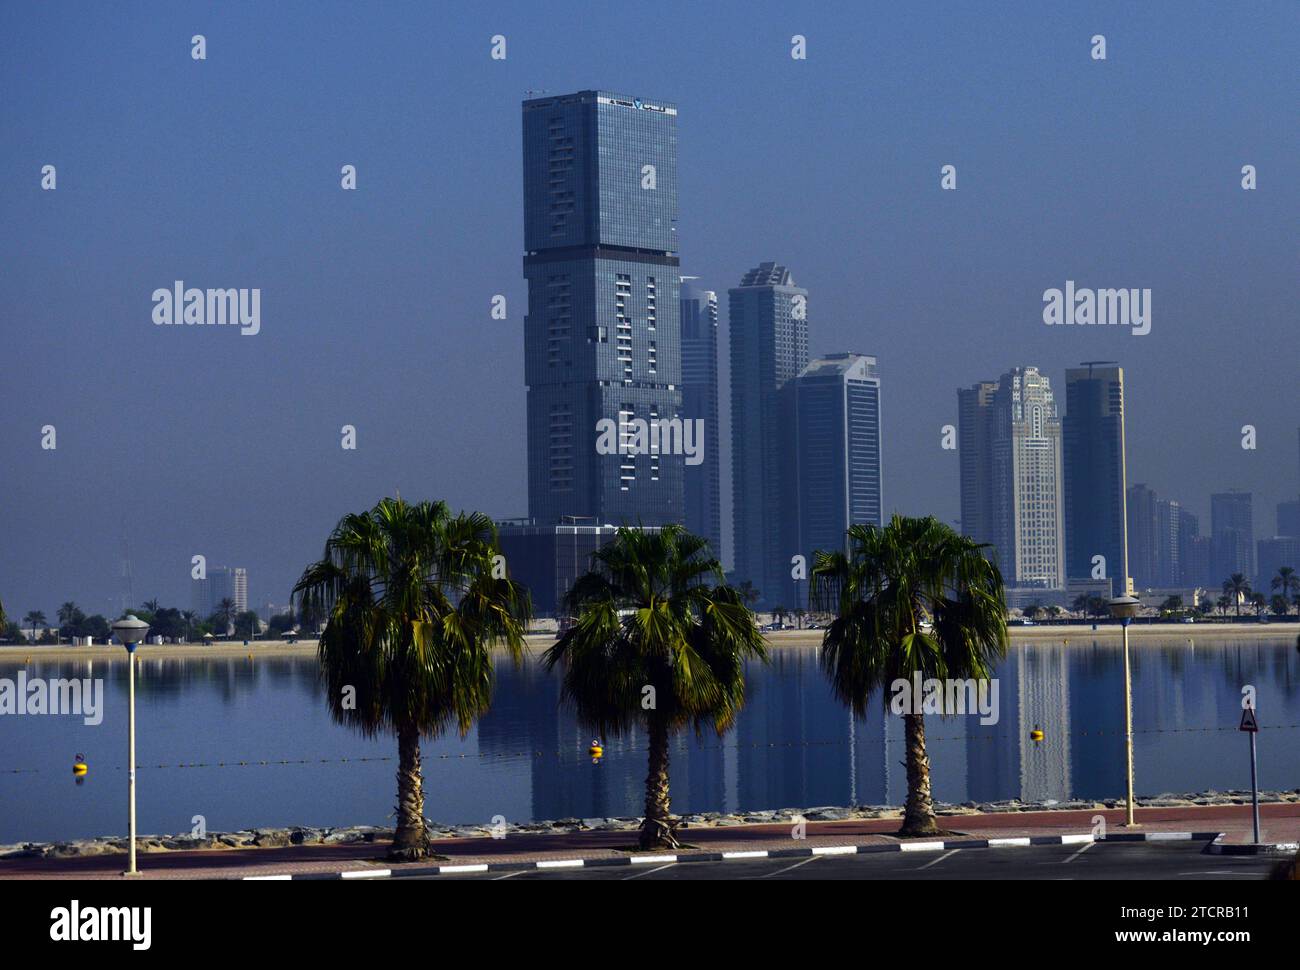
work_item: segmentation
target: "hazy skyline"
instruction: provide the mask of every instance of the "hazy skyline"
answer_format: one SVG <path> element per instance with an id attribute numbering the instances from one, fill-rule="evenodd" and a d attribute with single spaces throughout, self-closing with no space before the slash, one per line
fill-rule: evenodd
<path id="1" fill-rule="evenodd" d="M 951 3 L 898 11 L 846 3 L 800 12 L 776 5 L 663 3 L 655 18 L 634 7 L 575 13 L 515 4 L 446 10 L 423 4 L 243 4 L 215 9 L 182 3 L 160 7 L 0 8 L 0 226 L 0 349 L 9 369 L 0 391 L 0 596 L 12 618 L 74 598 L 88 614 L 116 609 L 124 527 L 130 538 L 135 597 L 188 607 L 190 556 L 249 569 L 249 605 L 282 600 L 339 517 L 395 492 L 506 516 L 526 515 L 523 232 L 520 105 L 527 91 L 617 90 L 678 105 L 680 271 L 721 295 L 760 261 L 784 263 L 808 292 L 809 356 L 848 351 L 876 356 L 881 377 L 885 511 L 958 517 L 958 453 L 940 448 L 942 426 L 957 423 L 955 389 L 1030 364 L 1063 388 L 1065 369 L 1086 360 L 1117 360 L 1125 370 L 1128 475 L 1209 522 L 1209 494 L 1237 487 L 1254 493 L 1256 535 L 1271 535 L 1276 503 L 1297 496 L 1296 212 L 1300 210 L 1294 67 L 1300 12 L 1294 4 L 1098 4 L 1085 11 L 1017 4 L 988 11 Z M 191 286 L 261 288 L 261 332 L 153 325 L 151 293 L 179 279 Z M 1151 289 L 1152 328 L 1044 326 L 1042 293 L 1070 280 L 1082 287 Z M 722 393 L 723 532 L 730 532 L 728 393 Z M 725 299 L 719 349 L 722 388 L 729 387 Z M 940 166 L 957 166 L 957 191 L 940 190 Z M 342 165 L 357 165 L 357 191 L 340 190 Z M 1107 60 L 1090 59 L 1090 37 L 1105 34 Z M 790 59 L 793 34 L 807 37 L 807 61 Z M 57 165 L 57 190 L 41 191 L 43 165 Z M 340 449 L 342 425 L 357 427 L 357 450 Z M 207 60 L 191 60 L 191 35 L 205 35 Z M 1241 166 L 1257 168 L 1258 189 L 1242 191 Z M 491 319 L 493 295 L 507 297 L 508 320 Z M 57 428 L 57 450 L 41 449 L 42 426 Z M 1244 424 L 1257 428 L 1257 450 L 1241 448 Z M 495 34 L 507 38 L 506 60 L 490 59 Z"/>

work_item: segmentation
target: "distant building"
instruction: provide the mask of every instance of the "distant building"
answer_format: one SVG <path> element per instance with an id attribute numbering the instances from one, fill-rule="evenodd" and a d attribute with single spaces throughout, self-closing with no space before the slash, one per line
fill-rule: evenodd
<path id="1" fill-rule="evenodd" d="M 715 292 L 697 287 L 684 279 L 681 285 L 682 413 L 684 421 L 699 420 L 703 422 L 703 439 L 702 462 L 696 465 L 687 464 L 684 469 L 684 524 L 689 531 L 708 540 L 715 557 L 722 561 L 724 556 L 721 527 L 721 478 L 718 365 L 718 300 Z"/>
<path id="2" fill-rule="evenodd" d="M 1237 572 L 1249 578 L 1254 575 L 1253 495 L 1249 492 L 1233 490 L 1228 492 L 1211 494 L 1212 571 L 1218 583 Z"/>
<path id="3" fill-rule="evenodd" d="M 1192 534 L 1186 538 L 1181 551 L 1183 565 L 1184 585 L 1204 587 L 1212 591 L 1220 590 L 1222 579 L 1213 578 L 1212 562 L 1213 542 L 1211 537 Z"/>
<path id="4" fill-rule="evenodd" d="M 1300 500 L 1287 500 L 1278 504 L 1276 510 L 1276 519 L 1277 535 L 1286 536 L 1300 536 Z"/>
<path id="5" fill-rule="evenodd" d="M 236 612 L 247 612 L 248 606 L 247 569 L 240 567 L 207 566 L 205 579 L 191 581 L 192 589 L 192 609 L 202 619 L 206 619 L 215 612 L 223 599 L 230 599 L 234 602 Z"/>
<path id="6" fill-rule="evenodd" d="M 1253 590 L 1263 594 L 1268 598 L 1281 591 L 1272 589 L 1271 583 L 1281 567 L 1291 567 L 1300 577 L 1300 537 L 1290 536 L 1278 536 L 1258 540 L 1258 571 L 1252 586 Z M 1289 598 L 1295 596 L 1294 592 L 1289 594 Z"/>
<path id="7" fill-rule="evenodd" d="M 958 389 L 958 443 L 960 474 L 961 532 L 979 542 L 993 544 L 995 535 L 992 478 L 992 403 L 999 384 L 995 381 L 982 381 L 970 387 Z"/>
<path id="8" fill-rule="evenodd" d="M 1072 579 L 1089 579 L 1103 562 L 1106 576 L 1111 582 L 1112 595 L 1122 595 L 1132 590 L 1128 569 L 1127 540 L 1124 384 L 1122 368 L 1113 362 L 1089 362 L 1066 371 L 1066 413 L 1063 421 L 1067 574 Z"/>
<path id="9" fill-rule="evenodd" d="M 667 103 L 591 90 L 523 101 L 524 274 L 528 283 L 528 310 L 524 325 L 527 418 L 529 515 L 535 522 L 556 524 L 566 516 L 590 516 L 599 522 L 654 525 L 682 521 L 683 456 L 679 449 L 641 448 L 623 429 L 670 422 L 681 416 L 681 358 L 676 230 L 677 202 L 677 108 Z M 618 447 L 606 450 L 597 447 L 601 427 L 618 428 Z"/>
<path id="10" fill-rule="evenodd" d="M 509 577 L 529 589 L 534 617 L 565 617 L 564 599 L 578 577 L 592 570 L 592 555 L 613 539 L 618 526 L 573 520 L 566 523 L 547 525 L 528 522 L 502 522 L 497 524 L 499 545 Z"/>
<path id="11" fill-rule="evenodd" d="M 1062 482 L 1062 428 L 1050 382 L 1036 367 L 1015 367 L 995 382 L 983 382 L 958 391 L 962 521 L 963 532 L 980 542 L 991 544 L 1007 585 L 1059 590 L 1065 587 L 1064 504 Z"/>
<path id="12" fill-rule="evenodd" d="M 1158 564 L 1160 523 L 1156 493 L 1144 484 L 1134 484 L 1127 489 L 1126 504 L 1129 570 L 1136 588 L 1141 589 L 1153 588 L 1160 585 Z"/>
<path id="13" fill-rule="evenodd" d="M 770 601 L 791 608 L 807 603 L 808 583 L 791 577 L 791 556 L 800 553 L 811 570 L 815 551 L 845 550 L 845 534 L 850 525 L 882 525 L 881 388 L 875 357 L 840 352 L 812 361 L 784 390 L 794 436 L 791 474 L 793 489 L 786 517 L 795 527 L 786 548 L 784 584 L 769 587 Z"/>
<path id="14" fill-rule="evenodd" d="M 797 286 L 788 267 L 766 261 L 745 274 L 739 286 L 729 290 L 729 323 L 732 441 L 734 578 L 736 583 L 753 582 L 764 605 L 780 605 L 776 599 L 789 583 L 791 550 L 788 545 L 789 506 L 785 504 L 790 490 L 788 470 L 792 462 L 792 430 L 787 427 L 780 390 L 808 365 L 807 291 Z"/>

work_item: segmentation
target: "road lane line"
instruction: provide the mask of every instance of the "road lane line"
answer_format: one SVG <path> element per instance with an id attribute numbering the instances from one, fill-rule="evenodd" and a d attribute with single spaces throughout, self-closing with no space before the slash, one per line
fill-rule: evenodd
<path id="1" fill-rule="evenodd" d="M 788 872 L 818 860 L 822 856 L 810 856 L 810 857 L 795 864 L 776 871 L 771 873 L 765 874 L 757 878 L 766 878 Z"/>
<path id="2" fill-rule="evenodd" d="M 917 868 L 917 871 L 929 868 L 936 865 L 945 859 L 955 854 L 961 850 L 957 849 L 954 849 L 945 853 Z"/>
<path id="3" fill-rule="evenodd" d="M 513 871 L 498 877 L 494 877 L 492 881 L 499 881 L 511 878 L 532 870 L 522 870 Z"/>
<path id="4" fill-rule="evenodd" d="M 1084 845 L 1064 860 L 1062 860 L 1061 864 L 1066 864 L 1071 862 L 1083 853 L 1097 844 L 1094 840 L 1084 844 Z"/>
<path id="5" fill-rule="evenodd" d="M 671 862 L 656 868 L 642 871 L 630 876 L 625 877 L 620 881 L 626 881 L 634 879 L 673 867 L 677 863 Z"/>

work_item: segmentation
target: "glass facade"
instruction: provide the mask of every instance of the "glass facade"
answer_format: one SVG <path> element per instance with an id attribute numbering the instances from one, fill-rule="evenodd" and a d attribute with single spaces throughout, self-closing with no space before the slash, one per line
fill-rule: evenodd
<path id="1" fill-rule="evenodd" d="M 794 431 L 791 508 L 797 512 L 789 519 L 796 529 L 788 547 L 804 556 L 810 569 L 816 552 L 846 549 L 845 534 L 850 525 L 882 525 L 882 481 L 880 386 L 875 357 L 853 354 L 835 354 L 811 362 L 787 388 L 785 395 L 792 412 L 789 422 Z M 783 588 L 776 587 L 782 606 L 807 606 L 807 582 L 793 580 L 787 555 Z"/>
<path id="2" fill-rule="evenodd" d="M 621 430 L 636 421 L 656 424 L 682 417 L 678 261 L 676 253 L 676 110 L 674 106 L 594 90 L 559 97 L 534 99 L 523 103 L 525 242 L 524 272 L 529 289 L 525 336 L 525 377 L 528 388 L 529 515 L 539 523 L 556 523 L 566 516 L 589 516 L 603 524 L 660 524 L 683 521 L 683 456 L 670 449 L 661 453 L 653 434 L 647 448 L 623 447 L 610 454 L 597 449 L 603 421 L 616 423 L 621 444 L 630 443 Z"/>
<path id="3" fill-rule="evenodd" d="M 781 398 L 782 388 L 802 371 L 808 362 L 807 291 L 797 286 L 788 268 L 767 261 L 745 274 L 739 286 L 729 290 L 734 548 L 735 582 L 751 581 L 760 594 L 761 605 L 784 605 L 773 599 L 789 588 L 792 549 L 790 533 L 790 471 L 794 439 Z"/>
<path id="4" fill-rule="evenodd" d="M 718 305 L 716 293 L 683 282 L 681 288 L 681 338 L 683 415 L 686 420 L 700 420 L 704 431 L 702 461 L 697 465 L 687 464 L 684 470 L 684 507 L 685 525 L 693 533 L 707 539 L 714 554 L 719 560 L 723 559 L 721 531 L 721 488 L 718 365 Z"/>
<path id="5" fill-rule="evenodd" d="M 1067 576 L 1071 579 L 1091 579 L 1094 556 L 1105 556 L 1105 577 L 1110 581 L 1113 597 L 1127 594 L 1131 587 L 1128 576 L 1123 371 L 1114 363 L 1089 363 L 1066 371 L 1067 410 L 1063 421 L 1063 450 Z"/>

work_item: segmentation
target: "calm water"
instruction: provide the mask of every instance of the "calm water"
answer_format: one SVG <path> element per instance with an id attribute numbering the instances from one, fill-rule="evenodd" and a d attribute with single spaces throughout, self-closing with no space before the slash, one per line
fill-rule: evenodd
<path id="1" fill-rule="evenodd" d="M 287 825 L 389 824 L 395 797 L 395 740 L 368 741 L 330 721 L 321 698 L 314 659 L 143 660 L 137 687 L 140 833 L 189 832 L 193 815 L 204 815 L 209 831 Z M 682 734 L 673 741 L 672 786 L 675 812 L 900 803 L 905 794 L 900 721 L 881 712 L 855 722 L 831 696 L 812 647 L 778 649 L 768 667 L 751 667 L 749 701 L 735 730 L 722 739 Z M 948 801 L 1116 796 L 1123 791 L 1122 666 L 1120 648 L 1075 636 L 1070 643 L 1017 644 L 999 669 L 1000 721 L 984 727 L 974 718 L 927 718 L 936 797 Z M 1261 787 L 1300 787 L 1300 660 L 1289 632 L 1274 639 L 1138 640 L 1134 653 L 1137 788 L 1143 794 L 1249 787 L 1248 743 L 1236 729 L 1243 683 L 1258 690 Z M 533 661 L 520 669 L 500 668 L 494 708 L 465 739 L 453 736 L 424 743 L 426 815 L 443 823 L 487 823 L 497 814 L 512 821 L 639 814 L 645 768 L 644 738 L 611 739 L 599 766 L 584 755 L 590 737 L 558 703 L 558 681 Z M 104 722 L 88 727 L 77 716 L 0 716 L 0 843 L 125 832 L 126 665 L 124 661 L 26 664 L 28 677 L 104 677 Z M 79 785 L 70 772 L 75 752 L 85 753 L 91 772 Z M 22 664 L 0 657 L 0 677 L 15 678 Z M 1042 744 L 1027 740 L 1035 724 L 1047 733 Z M 237 761 L 306 762 L 230 767 Z"/>

